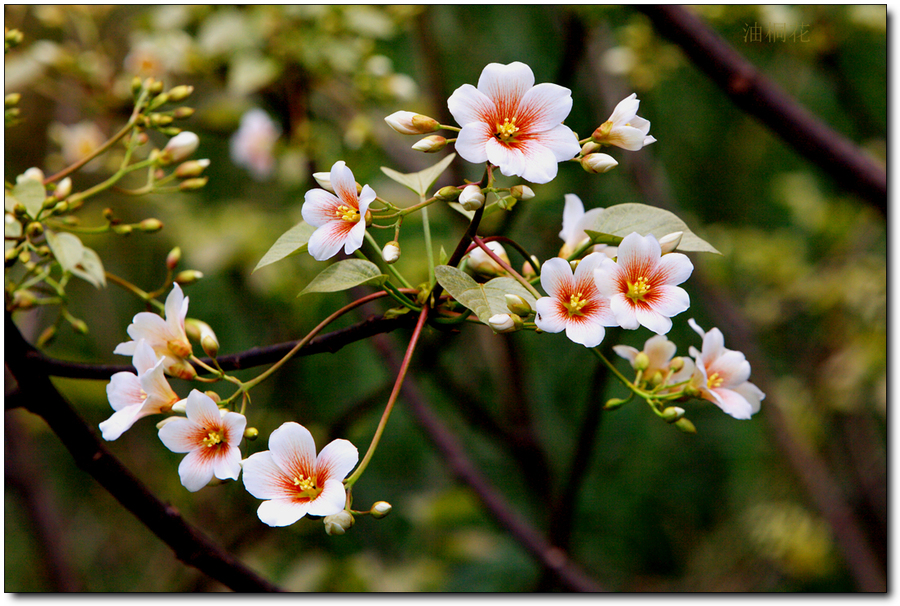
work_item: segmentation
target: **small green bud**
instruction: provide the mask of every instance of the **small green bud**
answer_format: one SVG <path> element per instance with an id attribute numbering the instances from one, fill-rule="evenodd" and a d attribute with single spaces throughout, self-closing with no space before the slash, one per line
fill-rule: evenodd
<path id="1" fill-rule="evenodd" d="M 609 411 L 615 410 L 621 407 L 629 401 L 628 399 L 611 398 L 604 404 L 603 409 Z"/>
<path id="2" fill-rule="evenodd" d="M 206 185 L 208 181 L 208 177 L 198 177 L 196 178 L 190 178 L 185 180 L 181 182 L 179 186 L 179 190 L 184 191 L 189 191 L 198 189 L 202 188 Z"/>
<path id="3" fill-rule="evenodd" d="M 194 87 L 189 85 L 180 85 L 173 88 L 168 91 L 168 101 L 173 102 L 180 102 L 187 98 L 192 94 Z"/>
<path id="4" fill-rule="evenodd" d="M 10 108 L 16 106 L 20 102 L 21 98 L 21 94 L 17 93 L 12 93 L 5 96 L 5 108 Z"/>
<path id="5" fill-rule="evenodd" d="M 166 260 L 166 265 L 169 270 L 173 270 L 177 266 L 181 259 L 182 253 L 180 247 L 174 247 L 168 254 Z"/>
<path id="6" fill-rule="evenodd" d="M 176 119 L 185 119 L 191 117 L 195 113 L 195 109 L 190 107 L 185 106 L 177 108 L 173 112 L 173 117 Z"/>
<path id="7" fill-rule="evenodd" d="M 668 423 L 675 423 L 683 418 L 685 413 L 685 409 L 678 407 L 668 407 L 663 410 L 661 414 L 663 419 Z"/>
<path id="8" fill-rule="evenodd" d="M 636 356 L 634 362 L 634 366 L 635 370 L 646 370 L 649 366 L 650 360 L 646 353 L 640 351 Z"/>
<path id="9" fill-rule="evenodd" d="M 149 93 L 154 95 L 158 95 L 163 92 L 164 85 L 162 81 L 158 81 L 151 77 L 146 81 L 148 82 L 147 86 Z"/>
<path id="10" fill-rule="evenodd" d="M 38 247 L 36 251 L 38 255 L 42 257 L 46 257 L 50 255 L 52 252 L 48 245 L 42 245 Z"/>
<path id="11" fill-rule="evenodd" d="M 51 325 L 44 329 L 38 338 L 36 342 L 36 347 L 40 348 L 44 346 L 48 343 L 55 337 L 57 330 L 55 325 Z"/>
<path id="12" fill-rule="evenodd" d="M 168 102 L 169 99 L 168 94 L 163 92 L 157 95 L 152 99 L 148 105 L 147 110 L 151 111 L 156 109 Z"/>
<path id="13" fill-rule="evenodd" d="M 12 304 L 14 308 L 21 309 L 29 309 L 33 307 L 36 301 L 36 297 L 28 290 L 17 290 L 14 294 Z"/>
<path id="14" fill-rule="evenodd" d="M 509 211 L 515 206 L 518 201 L 518 199 L 513 196 L 507 196 L 502 198 L 498 201 L 498 205 L 501 209 Z"/>
<path id="15" fill-rule="evenodd" d="M 143 220 L 138 224 L 137 229 L 145 233 L 153 233 L 158 231 L 163 228 L 163 223 L 159 220 L 155 218 L 148 218 Z"/>
<path id="16" fill-rule="evenodd" d="M 132 94 L 135 98 L 139 95 L 141 90 L 143 86 L 143 80 L 138 76 L 134 76 L 131 83 L 131 88 Z"/>
<path id="17" fill-rule="evenodd" d="M 194 270 L 184 270 L 176 275 L 174 279 L 175 282 L 181 285 L 188 285 L 196 282 L 203 277 L 202 271 Z"/>
<path id="18" fill-rule="evenodd" d="M 199 177 L 202 173 L 210 164 L 210 159 L 201 159 L 199 160 L 193 160 L 182 163 L 176 169 L 175 173 L 178 178 L 192 178 Z"/>
<path id="19" fill-rule="evenodd" d="M 171 136 L 173 137 L 178 135 L 182 133 L 182 129 L 178 127 L 170 126 L 168 127 L 161 127 L 157 130 L 161 133 L 167 136 Z"/>
<path id="20" fill-rule="evenodd" d="M 200 343 L 202 348 L 207 355 L 212 358 L 216 358 L 219 350 L 219 344 L 214 335 L 206 334 L 201 337 Z"/>
<path id="21" fill-rule="evenodd" d="M 454 186 L 446 186 L 441 188 L 435 193 L 435 197 L 441 200 L 448 201 L 454 201 L 458 199 L 462 190 Z"/>
<path id="22" fill-rule="evenodd" d="M 339 512 L 325 517 L 324 522 L 326 533 L 332 536 L 339 536 L 345 534 L 346 531 L 353 526 L 355 520 L 352 514 L 345 510 Z"/>
<path id="23" fill-rule="evenodd" d="M 25 206 L 21 202 L 16 202 L 13 209 L 13 213 L 16 218 L 20 219 L 24 219 L 28 217 L 28 212 Z"/>
<path id="24" fill-rule="evenodd" d="M 121 224 L 112 226 L 112 231 L 117 234 L 126 236 L 131 234 L 133 231 L 132 225 L 126 224 Z"/>
<path id="25" fill-rule="evenodd" d="M 528 317 L 533 312 L 531 305 L 521 296 L 513 294 L 506 294 L 505 297 L 507 308 L 511 313 L 523 317 Z"/>
<path id="26" fill-rule="evenodd" d="M 29 251 L 23 250 L 18 255 L 19 262 L 23 264 L 28 264 L 31 260 L 31 255 Z"/>
<path id="27" fill-rule="evenodd" d="M 247 427 L 244 432 L 244 438 L 249 441 L 252 441 L 257 439 L 259 435 L 259 430 L 254 427 Z"/>
<path id="28" fill-rule="evenodd" d="M 698 398 L 700 397 L 701 393 L 699 389 L 690 383 L 689 385 L 685 386 L 684 390 L 684 394 L 689 397 Z"/>
<path id="29" fill-rule="evenodd" d="M 83 320 L 76 318 L 70 318 L 69 321 L 74 330 L 80 334 L 85 335 L 89 333 L 88 325 Z"/>
<path id="30" fill-rule="evenodd" d="M 64 200 L 55 204 L 50 214 L 57 215 L 62 214 L 69 211 L 71 206 L 69 202 Z M 71 218 L 75 219 L 74 217 Z"/>
<path id="31" fill-rule="evenodd" d="M 677 373 L 683 369 L 685 363 L 683 358 L 679 356 L 672 358 L 669 364 L 669 368 L 673 373 Z"/>
<path id="32" fill-rule="evenodd" d="M 686 418 L 682 417 L 674 423 L 675 427 L 685 433 L 696 434 L 697 432 L 696 428 L 691 421 Z"/>
<path id="33" fill-rule="evenodd" d="M 379 501 L 374 503 L 370 510 L 370 514 L 373 518 L 377 519 L 381 519 L 388 515 L 392 510 L 392 505 L 384 501 Z"/>
<path id="34" fill-rule="evenodd" d="M 166 126 L 172 123 L 174 120 L 173 116 L 164 114 L 155 113 L 150 115 L 150 126 Z"/>
<path id="35" fill-rule="evenodd" d="M 511 196 L 517 199 L 522 200 L 528 200 L 534 197 L 535 195 L 533 191 L 529 186 L 520 184 L 510 188 L 510 192 Z"/>
<path id="36" fill-rule="evenodd" d="M 35 221 L 28 224 L 26 228 L 26 235 L 30 238 L 34 238 L 39 236 L 43 234 L 44 230 L 43 225 L 39 222 Z"/>

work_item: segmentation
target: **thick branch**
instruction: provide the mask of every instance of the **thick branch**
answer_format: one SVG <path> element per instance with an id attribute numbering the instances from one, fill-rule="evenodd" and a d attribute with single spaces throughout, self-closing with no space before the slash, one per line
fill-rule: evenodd
<path id="1" fill-rule="evenodd" d="M 845 187 L 859 195 L 886 216 L 887 212 L 887 195 L 886 172 L 850 141 L 817 119 L 759 71 L 696 16 L 683 7 L 671 5 L 643 5 L 636 8 L 648 16 L 660 32 L 677 44 L 694 63 L 701 70 L 726 93 L 739 108 L 754 116 L 807 159 L 817 165 Z"/>
<path id="2" fill-rule="evenodd" d="M 175 508 L 162 502 L 106 449 L 92 430 L 55 388 L 42 368 L 30 362 L 27 353 L 32 350 L 6 313 L 5 328 L 6 364 L 16 384 L 16 390 L 7 396 L 7 408 L 12 403 L 42 417 L 67 448 L 78 466 L 95 479 L 157 536 L 173 549 L 177 558 L 236 591 L 266 592 L 281 591 L 278 587 L 259 576 L 220 548 L 201 532 L 184 521 Z"/>

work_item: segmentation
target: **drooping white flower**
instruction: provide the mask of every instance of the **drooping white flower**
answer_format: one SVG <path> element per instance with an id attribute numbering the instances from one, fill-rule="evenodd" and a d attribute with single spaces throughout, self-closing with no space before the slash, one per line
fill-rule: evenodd
<path id="1" fill-rule="evenodd" d="M 158 358 L 148 343 L 142 338 L 136 343 L 133 362 L 138 374 L 127 372 L 114 373 L 107 387 L 107 395 L 111 406 L 116 412 L 107 420 L 99 424 L 103 439 L 110 441 L 117 439 L 139 419 L 149 415 L 168 411 L 180 399 L 171 388 L 164 376 L 163 360 Z"/>
<path id="2" fill-rule="evenodd" d="M 361 247 L 364 238 L 366 225 L 365 216 L 369 206 L 377 194 L 366 184 L 358 196 L 354 175 L 343 161 L 337 161 L 332 168 L 328 179 L 334 193 L 321 189 L 307 191 L 301 211 L 303 219 L 311 225 L 318 228 L 308 240 L 308 250 L 315 259 L 320 261 L 329 259 L 338 253 L 343 245 L 346 254 L 352 253 Z"/>
<path id="3" fill-rule="evenodd" d="M 567 337 L 574 342 L 593 348 L 601 343 L 605 335 L 605 327 L 618 325 L 610 308 L 609 300 L 600 293 L 595 284 L 594 271 L 605 258 L 601 253 L 591 253 L 581 260 L 573 273 L 570 263 L 559 257 L 551 258 L 543 264 L 541 272 L 541 285 L 549 296 L 538 299 L 535 306 L 536 315 L 535 320 L 537 327 L 546 332 L 557 333 L 565 330 Z"/>
<path id="4" fill-rule="evenodd" d="M 273 431 L 269 439 L 269 450 L 254 454 L 243 461 L 243 481 L 247 490 L 254 496 L 265 501 L 258 507 L 258 515 L 261 521 L 271 526 L 286 526 L 294 523 L 306 515 L 328 516 L 343 511 L 347 497 L 342 481 L 358 462 L 358 451 L 349 441 L 341 439 L 333 440 L 316 455 L 315 442 L 310 432 L 303 426 L 289 421 Z"/>
<path id="5" fill-rule="evenodd" d="M 246 418 L 239 413 L 229 412 L 222 414 L 214 401 L 207 395 L 194 389 L 186 400 L 185 407 L 187 418 L 174 418 L 159 428 L 159 438 L 167 448 L 176 453 L 187 453 L 178 468 L 182 484 L 191 492 L 195 492 L 207 485 L 214 476 L 219 479 L 237 479 L 241 469 L 241 455 L 238 445 L 241 441 L 246 424 Z"/>
<path id="6" fill-rule="evenodd" d="M 595 273 L 597 286 L 603 296 L 609 297 L 611 308 L 620 326 L 627 329 L 635 329 L 642 325 L 659 334 L 666 334 L 672 327 L 671 317 L 688 309 L 690 302 L 687 292 L 676 285 L 685 281 L 692 274 L 693 266 L 688 257 L 680 253 L 661 254 L 661 247 L 653 235 L 642 236 L 632 231 L 618 246 L 616 262 L 605 258 Z"/>
<path id="7" fill-rule="evenodd" d="M 132 322 L 127 329 L 127 333 L 134 340 L 120 344 L 115 348 L 114 353 L 124 355 L 135 355 L 137 341 L 144 339 L 156 355 L 162 359 L 165 371 L 174 376 L 189 379 L 196 375 L 195 369 L 185 360 L 192 354 L 192 348 L 185 330 L 185 319 L 187 312 L 189 299 L 184 296 L 180 286 L 176 283 L 165 301 L 165 319 L 151 312 L 141 312 L 135 315 Z"/>
<path id="8" fill-rule="evenodd" d="M 584 229 L 592 226 L 603 212 L 604 208 L 596 208 L 585 212 L 583 204 L 579 197 L 574 194 L 565 194 L 565 203 L 563 213 L 562 228 L 558 236 L 565 242 L 558 256 L 566 259 L 589 239 Z M 611 247 L 604 244 L 594 245 L 593 252 L 602 252 L 611 259 L 616 253 L 616 247 Z"/>
<path id="9" fill-rule="evenodd" d="M 656 141 L 655 137 L 649 136 L 650 125 L 649 121 L 636 115 L 640 104 L 634 92 L 630 96 L 618 103 L 611 116 L 606 122 L 596 129 L 592 136 L 592 140 L 597 143 L 615 146 L 632 151 L 636 151 Z"/>
<path id="10" fill-rule="evenodd" d="M 477 88 L 469 84 L 459 87 L 448 99 L 448 109 L 462 127 L 456 142 L 456 150 L 467 161 L 478 163 L 488 162 L 499 167 L 505 176 L 517 175 L 533 183 L 547 183 L 557 176 L 558 163 L 575 157 L 580 151 L 576 135 L 562 123 L 572 108 L 571 90 L 551 83 L 534 84 L 534 75 L 530 67 L 520 62 L 514 62 L 508 65 L 493 63 L 487 65 L 480 76 Z"/>
<path id="11" fill-rule="evenodd" d="M 758 387 L 748 381 L 751 370 L 750 365 L 743 353 L 725 348 L 722 332 L 716 327 L 705 333 L 694 320 L 690 319 L 689 324 L 703 339 L 701 352 L 691 346 L 689 350 L 696 362 L 693 383 L 700 391 L 701 397 L 714 403 L 731 416 L 737 419 L 748 419 L 759 410 L 765 395 Z"/>
<path id="12" fill-rule="evenodd" d="M 263 109 L 255 108 L 248 111 L 242 116 L 238 130 L 232 136 L 230 142 L 230 153 L 233 163 L 248 169 L 253 178 L 260 181 L 268 178 L 273 171 L 275 164 L 274 149 L 277 141 L 281 134 L 281 129 L 269 116 Z"/>

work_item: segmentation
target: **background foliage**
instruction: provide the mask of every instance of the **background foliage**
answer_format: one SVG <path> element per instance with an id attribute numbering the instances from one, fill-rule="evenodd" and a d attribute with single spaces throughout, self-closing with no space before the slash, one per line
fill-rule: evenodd
<path id="1" fill-rule="evenodd" d="M 381 195 L 404 201 L 409 194 L 381 174 L 380 165 L 411 173 L 435 162 L 385 125 L 382 117 L 404 108 L 452 122 L 444 101 L 461 83 L 474 83 L 485 63 L 524 61 L 538 80 L 572 88 L 575 108 L 566 122 L 582 136 L 604 121 L 617 101 L 636 91 L 658 142 L 638 154 L 618 153 L 619 168 L 601 178 L 564 163 L 555 182 L 534 188 L 538 197 L 486 219 L 480 234 L 511 234 L 544 258 L 557 254 L 564 193 L 577 193 L 589 208 L 625 202 L 656 204 L 675 211 L 724 255 L 692 254 L 696 275 L 683 286 L 691 293 L 693 317 L 707 329 L 724 308 L 760 345 L 752 368 L 768 368 L 764 409 L 750 421 L 735 421 L 712 406 L 690 405 L 698 436 L 681 435 L 636 404 L 602 416 L 589 447 L 576 454 L 580 436 L 606 398 L 623 395 L 587 352 L 557 335 L 496 335 L 470 327 L 458 335 L 426 332 L 410 373 L 435 411 L 464 441 L 468 454 L 522 515 L 563 547 L 605 588 L 623 591 L 853 591 L 860 589 L 832 526 L 783 451 L 784 436 L 825 465 L 883 567 L 886 556 L 886 230 L 884 217 L 737 109 L 638 13 L 626 8 L 519 6 L 77 7 L 5 6 L 6 25 L 23 30 L 26 42 L 6 57 L 6 92 L 21 92 L 22 122 L 5 131 L 6 180 L 33 166 L 61 169 L 65 126 L 89 120 L 108 136 L 127 118 L 133 74 L 196 86 L 188 128 L 201 136 L 197 158 L 211 158 L 206 188 L 187 194 L 126 199 L 112 192 L 89 202 L 79 214 L 87 221 L 109 206 L 128 221 L 157 216 L 167 226 L 159 234 L 85 239 L 109 269 L 151 289 L 164 278 L 164 255 L 176 244 L 205 278 L 187 289 L 191 315 L 214 326 L 225 354 L 300 337 L 347 298 L 347 293 L 296 295 L 322 267 L 305 254 L 250 273 L 277 237 L 299 221 L 303 193 L 339 158 Z M 519 591 L 560 589 L 533 559 L 487 515 L 469 488 L 457 481 L 401 400 L 373 462 L 353 493 L 356 502 L 390 501 L 395 511 L 384 520 L 362 518 L 345 537 L 330 537 L 307 519 L 285 530 L 266 527 L 254 515 L 258 502 L 234 483 L 188 494 L 175 473 L 180 457 L 161 447 L 152 423 L 139 423 L 110 447 L 159 496 L 262 575 L 289 590 Z M 222 588 L 174 559 L 170 551 L 74 464 L 40 419 L 17 409 L 6 413 L 5 591 L 190 591 Z M 709 6 L 696 9 L 721 36 L 819 118 L 883 163 L 886 153 L 886 16 L 884 6 Z M 366 340 L 332 354 L 297 359 L 254 392 L 254 422 L 263 437 L 289 419 L 310 427 L 320 444 L 340 436 L 365 449 L 394 378 L 382 355 Z M 63 330 L 46 351 L 59 359 L 121 364 L 112 351 L 140 304 L 121 290 L 72 287 L 71 311 L 91 326 L 88 338 Z M 276 171 L 261 181 L 231 161 L 228 142 L 244 110 L 260 106 L 281 126 Z M 56 380 L 56 385 L 94 427 L 111 414 L 102 381 Z M 451 251 L 466 223 L 455 211 L 434 206 L 435 244 Z M 426 280 L 423 244 L 405 224 L 401 265 L 406 274 Z M 53 318 L 51 310 L 15 318 L 32 342 Z M 766 41 L 766 28 L 783 22 L 789 32 L 806 24 L 808 41 Z M 683 316 L 675 319 L 672 340 L 700 345 Z M 608 338 L 641 347 L 648 331 L 608 333 Z M 480 177 L 480 167 L 457 164 L 465 173 L 445 176 L 437 185 Z M 106 166 L 78 174 L 83 188 L 102 179 Z M 762 26 L 762 42 L 744 41 L 748 25 Z M 743 349 L 728 325 L 719 324 L 730 348 Z M 402 351 L 405 330 L 387 337 Z M 775 405 L 787 424 L 769 423 Z"/>

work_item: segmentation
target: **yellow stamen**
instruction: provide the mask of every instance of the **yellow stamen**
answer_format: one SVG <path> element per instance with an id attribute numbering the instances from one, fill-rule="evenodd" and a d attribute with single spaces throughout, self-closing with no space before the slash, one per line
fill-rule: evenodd
<path id="1" fill-rule="evenodd" d="M 708 379 L 707 384 L 710 389 L 719 387 L 723 384 L 724 380 L 718 373 L 713 373 Z"/>
<path id="2" fill-rule="evenodd" d="M 635 302 L 644 301 L 647 294 L 651 289 L 646 278 L 641 276 L 633 283 L 627 281 L 628 289 L 626 296 Z"/>
<path id="3" fill-rule="evenodd" d="M 298 476 L 293 478 L 293 484 L 298 488 L 299 496 L 302 496 L 310 498 L 315 498 L 321 491 L 321 489 L 317 487 L 315 479 L 312 477 L 305 477 L 302 473 Z"/>
<path id="4" fill-rule="evenodd" d="M 587 299 L 583 299 L 583 293 L 579 292 L 571 295 L 568 303 L 563 303 L 563 305 L 568 311 L 570 316 L 582 316 L 585 314 L 580 310 L 587 305 L 588 301 Z"/>
<path id="5" fill-rule="evenodd" d="M 501 126 L 498 122 L 496 125 L 496 135 L 502 142 L 509 142 L 510 140 L 514 140 L 515 136 L 519 131 L 519 129 L 516 125 L 516 119 L 514 116 L 512 119 L 506 118 Z"/>
<path id="6" fill-rule="evenodd" d="M 208 432 L 208 436 L 202 440 L 205 446 L 209 448 L 213 447 L 220 443 L 224 441 L 224 436 L 221 432 L 216 430 Z"/>
<path id="7" fill-rule="evenodd" d="M 360 215 L 359 210 L 345 205 L 340 205 L 335 209 L 334 214 L 336 218 L 349 222 L 354 223 L 358 222 L 360 219 Z"/>

